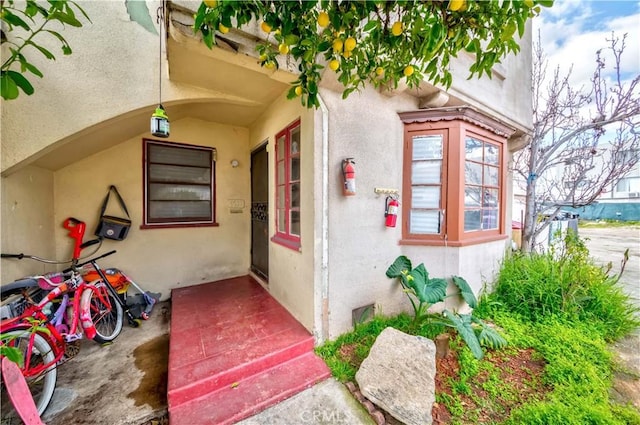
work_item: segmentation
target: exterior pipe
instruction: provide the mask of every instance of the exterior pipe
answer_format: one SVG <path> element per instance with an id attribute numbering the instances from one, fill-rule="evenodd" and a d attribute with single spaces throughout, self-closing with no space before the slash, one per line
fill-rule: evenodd
<path id="1" fill-rule="evenodd" d="M 328 134 L 329 120 L 329 112 L 319 92 L 318 97 L 322 118 L 322 165 L 321 169 L 322 177 L 322 198 L 321 245 L 321 269 L 320 273 L 321 297 L 321 328 L 318 337 L 320 343 L 329 339 L 329 307 L 328 300 L 329 278 L 328 260 L 329 248 L 328 240 L 329 234 L 328 223 L 329 205 L 329 179 L 328 175 L 329 167 L 329 138 Z"/>

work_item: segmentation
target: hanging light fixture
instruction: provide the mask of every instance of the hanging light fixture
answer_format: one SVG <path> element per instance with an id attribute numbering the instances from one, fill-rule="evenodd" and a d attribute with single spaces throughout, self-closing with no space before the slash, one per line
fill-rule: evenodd
<path id="1" fill-rule="evenodd" d="M 165 25 L 164 18 L 164 0 L 157 11 L 157 20 L 160 29 L 159 44 L 159 103 L 151 117 L 150 124 L 150 131 L 153 136 L 165 138 L 169 137 L 170 129 L 170 125 L 168 117 L 161 102 L 162 90 L 162 31 Z"/>

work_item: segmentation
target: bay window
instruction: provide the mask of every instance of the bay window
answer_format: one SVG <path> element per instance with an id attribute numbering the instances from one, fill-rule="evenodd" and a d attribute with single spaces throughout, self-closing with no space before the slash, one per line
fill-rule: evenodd
<path id="1" fill-rule="evenodd" d="M 506 238 L 505 200 L 506 196 L 506 140 L 514 130 L 495 120 L 468 107 L 460 107 L 418 111 L 399 114 L 405 125 L 403 189 L 402 208 L 403 213 L 402 244 L 444 245 L 461 246 Z"/>

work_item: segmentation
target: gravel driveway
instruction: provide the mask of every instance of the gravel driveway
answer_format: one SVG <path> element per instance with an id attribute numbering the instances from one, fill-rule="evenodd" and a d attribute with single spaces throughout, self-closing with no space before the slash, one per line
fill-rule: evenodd
<path id="1" fill-rule="evenodd" d="M 579 227 L 579 236 L 586 240 L 586 245 L 595 261 L 600 264 L 605 265 L 610 262 L 612 263 L 612 272 L 619 272 L 625 250 L 629 248 L 629 259 L 625 267 L 621 280 L 626 290 L 633 300 L 636 305 L 640 306 L 640 226 L 610 227 L 591 227 L 586 225 Z"/>

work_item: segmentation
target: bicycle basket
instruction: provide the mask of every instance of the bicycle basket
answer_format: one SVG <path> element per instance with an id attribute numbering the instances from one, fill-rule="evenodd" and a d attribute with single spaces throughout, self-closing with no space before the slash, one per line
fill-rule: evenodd
<path id="1" fill-rule="evenodd" d="M 0 319 L 3 320 L 16 317 L 22 314 L 30 303 L 20 294 L 14 294 L 1 301 L 0 309 Z M 39 302 L 44 296 L 44 291 L 39 288 L 33 288 L 28 291 L 29 296 L 33 301 L 35 303 Z"/>

